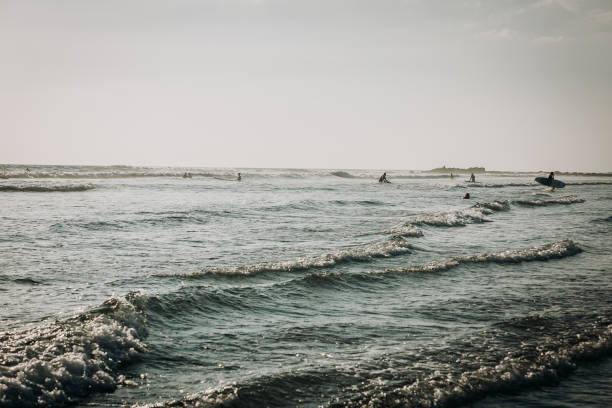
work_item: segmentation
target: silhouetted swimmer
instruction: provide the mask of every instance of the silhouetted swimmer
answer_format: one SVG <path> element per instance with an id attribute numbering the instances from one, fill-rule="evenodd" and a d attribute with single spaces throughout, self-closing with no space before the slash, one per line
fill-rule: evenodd
<path id="1" fill-rule="evenodd" d="M 239 181 L 240 183 L 241 179 L 241 173 L 239 172 L 237 176 L 237 181 Z"/>
<path id="2" fill-rule="evenodd" d="M 470 199 L 471 197 L 470 198 L 470 193 L 466 193 L 464 197 L 462 198 L 466 199 Z"/>
<path id="3" fill-rule="evenodd" d="M 379 183 L 391 183 L 387 180 L 386 176 L 386 172 L 384 172 L 382 176 L 378 179 Z"/>

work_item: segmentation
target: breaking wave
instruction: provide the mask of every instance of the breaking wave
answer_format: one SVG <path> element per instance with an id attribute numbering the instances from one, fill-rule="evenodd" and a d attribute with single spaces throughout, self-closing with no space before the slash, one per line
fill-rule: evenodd
<path id="1" fill-rule="evenodd" d="M 384 233 L 396 235 L 404 237 L 421 237 L 424 235 L 422 230 L 414 225 L 408 224 L 400 225 L 396 226 L 389 230 L 384 232 Z"/>
<path id="2" fill-rule="evenodd" d="M 119 386 L 136 384 L 120 374 L 121 367 L 137 358 L 147 350 L 143 340 L 146 335 L 144 318 L 165 321 L 171 316 L 175 320 L 180 319 L 177 315 L 203 310 L 215 315 L 229 307 L 251 309 L 255 307 L 248 299 L 257 299 L 253 288 L 229 288 L 221 291 L 208 287 L 189 287 L 181 288 L 178 294 L 154 295 L 131 294 L 124 298 L 111 298 L 98 307 L 74 318 L 31 329 L 0 334 L 0 406 L 14 407 L 59 406 L 72 404 L 94 392 L 112 392 Z M 500 388 L 536 384 L 557 376 L 559 372 L 572 367 L 581 359 L 609 352 L 611 346 L 612 325 L 597 332 L 579 337 L 578 342 L 538 353 L 514 356 L 497 364 L 451 377 L 434 375 L 389 392 L 409 405 L 417 401 L 435 401 L 434 406 L 444 406 L 466 398 L 473 399 Z M 228 402 L 265 399 L 271 389 L 298 388 L 306 386 L 325 389 L 328 377 L 349 383 L 354 377 L 325 367 L 322 373 L 282 373 L 268 377 L 256 377 L 252 381 L 170 402 L 161 402 L 150 406 L 221 406 Z M 342 262 L 363 261 L 409 252 L 411 248 L 401 237 L 371 245 L 347 249 L 320 257 L 302 259 L 295 262 L 257 265 L 228 271 L 203 271 L 199 273 L 251 273 L 284 270 L 289 271 L 328 267 Z M 570 239 L 527 249 L 506 251 L 456 258 L 447 262 L 384 272 L 429 272 L 451 268 L 465 263 L 512 263 L 563 258 L 582 252 Z M 300 286 L 309 286 L 318 291 L 321 286 L 339 287 L 339 279 L 356 288 L 380 278 L 360 276 L 358 282 L 351 282 L 352 274 L 315 274 L 292 281 Z M 389 390 L 383 394 L 363 394 L 363 398 L 343 403 L 351 407 L 366 402 L 374 406 L 384 406 Z M 279 407 L 289 397 L 283 394 L 278 396 Z M 292 293 L 279 286 L 280 293 Z"/>
<path id="3" fill-rule="evenodd" d="M 494 211 L 506 211 L 510 210 L 510 205 L 508 201 L 495 201 L 491 202 L 478 203 L 473 207 L 480 208 L 485 208 Z"/>
<path id="4" fill-rule="evenodd" d="M 425 265 L 396 269 L 390 269 L 380 272 L 374 273 L 407 273 L 436 272 L 448 270 L 459 266 L 463 264 L 496 263 L 502 264 L 509 263 L 516 263 L 532 261 L 545 261 L 553 259 L 559 259 L 580 254 L 583 250 L 570 239 L 526 249 L 510 250 L 494 253 L 485 253 L 485 254 L 454 258 L 447 261 L 437 262 Z"/>
<path id="5" fill-rule="evenodd" d="M 562 205 L 567 205 L 577 203 L 581 203 L 585 202 L 585 199 L 577 196 L 572 195 L 558 198 L 544 199 L 518 200 L 513 201 L 513 203 L 518 205 L 531 207 L 535 207 L 561 204 Z"/>
<path id="6" fill-rule="evenodd" d="M 489 222 L 490 220 L 487 216 L 499 211 L 506 211 L 510 208 L 508 202 L 498 201 L 484 203 L 478 203 L 471 207 L 466 209 L 455 210 L 431 214 L 419 215 L 414 217 L 403 225 L 407 227 L 429 226 L 440 227 L 449 227 L 464 226 L 469 224 Z"/>
<path id="7" fill-rule="evenodd" d="M 488 222 L 491 221 L 486 217 L 493 212 L 484 208 L 472 207 L 471 208 L 446 212 L 430 215 L 419 216 L 410 221 L 410 224 L 414 226 L 423 226 L 446 227 L 464 226 L 468 224 Z"/>
<path id="8" fill-rule="evenodd" d="M 560 378 L 574 371 L 581 362 L 595 360 L 608 355 L 612 352 L 612 324 L 605 320 L 600 319 L 590 327 L 556 340 L 548 339 L 539 344 L 526 344 L 496 363 L 486 363 L 475 369 L 456 373 L 443 374 L 435 372 L 423 378 L 417 379 L 410 384 L 390 390 L 368 393 L 343 403 L 331 404 L 332 407 L 379 407 L 400 406 L 423 407 L 448 407 L 461 405 L 480 400 L 489 395 L 501 393 L 512 393 L 531 387 L 557 383 Z"/>
<path id="9" fill-rule="evenodd" d="M 287 406 L 302 405 L 323 406 L 336 408 L 363 407 L 381 408 L 403 406 L 407 407 L 434 408 L 454 407 L 472 403 L 491 395 L 502 393 L 514 393 L 542 385 L 556 384 L 562 378 L 572 373 L 583 362 L 598 360 L 612 353 L 612 324 L 604 317 L 575 328 L 563 327 L 557 336 L 548 336 L 536 327 L 531 328 L 532 324 L 559 323 L 543 316 L 528 316 L 521 318 L 514 318 L 507 322 L 507 330 L 496 330 L 493 334 L 493 346 L 470 345 L 466 351 L 455 354 L 449 351 L 436 351 L 440 358 L 457 358 L 458 369 L 440 371 L 433 368 L 423 375 L 410 369 L 414 366 L 421 366 L 418 360 L 404 366 L 386 367 L 383 362 L 369 362 L 357 367 L 321 366 L 316 369 L 293 371 L 282 371 L 272 374 L 262 375 L 235 383 L 172 400 L 136 405 L 143 408 L 257 406 Z M 512 325 L 525 326 L 533 332 L 526 340 L 509 347 L 495 344 L 495 337 L 499 338 L 520 336 L 521 329 Z M 496 356 L 482 359 L 480 353 Z M 506 357 L 497 357 L 502 352 Z"/>
<path id="10" fill-rule="evenodd" d="M 10 184 L 6 185 L 0 185 L 0 191 L 11 192 L 74 192 L 90 190 L 96 187 L 92 184 L 88 183 L 86 184 L 64 184 L 56 185 L 34 184 L 24 184 L 14 185 Z"/>
<path id="11" fill-rule="evenodd" d="M 386 258 L 400 255 L 412 252 L 413 247 L 402 237 L 397 236 L 384 241 L 371 244 L 343 249 L 327 254 L 315 257 L 305 257 L 292 261 L 273 263 L 266 263 L 249 266 L 242 266 L 230 269 L 220 268 L 215 268 L 205 269 L 194 273 L 169 275 L 163 274 L 155 274 L 152 276 L 161 277 L 175 277 L 192 278 L 211 274 L 228 275 L 251 275 L 268 272 L 285 272 L 302 271 L 310 269 L 329 268 L 339 264 L 353 262 L 368 262 L 378 258 Z"/>
<path id="12" fill-rule="evenodd" d="M 126 299 L 111 298 L 94 310 L 64 321 L 57 321 L 51 324 L 26 330 L 0 333 L 0 406 L 13 407 L 58 406 L 72 404 L 93 392 L 112 392 L 121 384 L 129 385 L 129 380 L 118 374 L 118 368 L 147 350 L 142 340 L 147 333 L 141 316 Z"/>

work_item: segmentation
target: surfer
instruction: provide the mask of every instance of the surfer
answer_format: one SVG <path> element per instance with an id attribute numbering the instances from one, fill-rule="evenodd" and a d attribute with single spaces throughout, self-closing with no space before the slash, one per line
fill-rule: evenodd
<path id="1" fill-rule="evenodd" d="M 470 193 L 466 193 L 464 197 L 462 198 L 466 199 L 470 199 L 471 197 L 470 198 Z"/>
<path id="2" fill-rule="evenodd" d="M 551 187 L 551 189 L 553 192 L 555 188 L 554 186 L 554 170 L 552 173 L 551 171 L 548 177 L 548 185 L 552 186 Z"/>
<path id="3" fill-rule="evenodd" d="M 239 172 L 237 176 L 237 181 L 239 181 L 240 183 L 241 179 L 241 173 Z"/>
<path id="4" fill-rule="evenodd" d="M 471 175 L 469 181 L 471 182 L 475 182 L 475 177 L 474 173 L 471 173 Z"/>
<path id="5" fill-rule="evenodd" d="M 450 172 L 450 179 L 453 179 L 454 177 L 452 172 Z"/>
<path id="6" fill-rule="evenodd" d="M 386 172 L 384 172 L 382 176 L 378 179 L 379 183 L 389 183 L 389 182 L 386 177 Z"/>

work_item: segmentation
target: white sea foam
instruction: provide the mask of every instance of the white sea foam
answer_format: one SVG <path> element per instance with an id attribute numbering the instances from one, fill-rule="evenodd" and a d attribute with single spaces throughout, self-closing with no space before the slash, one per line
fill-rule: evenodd
<path id="1" fill-rule="evenodd" d="M 464 226 L 468 224 L 488 222 L 491 220 L 486 216 L 493 213 L 493 210 L 480 206 L 476 206 L 465 209 L 456 210 L 432 214 L 428 214 L 416 216 L 411 219 L 405 224 L 408 226 L 423 226 L 446 227 Z"/>
<path id="2" fill-rule="evenodd" d="M 377 273 L 404 273 L 437 272 L 444 271 L 458 266 L 463 264 L 486 263 L 515 263 L 533 261 L 543 261 L 563 258 L 575 255 L 582 252 L 582 249 L 571 240 L 566 240 L 558 242 L 552 243 L 526 249 L 510 250 L 494 253 L 485 253 L 485 254 L 453 258 L 447 261 L 437 262 L 425 265 L 396 269 L 389 269 L 382 272 L 374 272 Z"/>
<path id="3" fill-rule="evenodd" d="M 410 385 L 360 398 L 342 405 L 347 407 L 356 406 L 381 407 L 400 406 L 444 407 L 461 405 L 481 399 L 488 395 L 502 391 L 515 391 L 526 387 L 557 382 L 560 376 L 567 372 L 573 371 L 581 360 L 595 359 L 612 352 L 612 324 L 604 327 L 583 333 L 578 333 L 572 338 L 566 338 L 556 341 L 556 343 L 538 346 L 536 350 L 521 352 L 506 357 L 495 365 L 483 365 L 478 369 L 457 374 L 444 375 L 436 373 L 422 379 L 418 379 Z M 575 341 L 575 339 L 586 339 L 582 341 Z"/>
<path id="4" fill-rule="evenodd" d="M 507 201 L 495 201 L 491 202 L 477 203 L 471 207 L 463 209 L 435 213 L 418 215 L 409 218 L 408 222 L 395 226 L 384 233 L 413 237 L 418 237 L 423 236 L 423 232 L 418 226 L 448 227 L 465 226 L 469 224 L 489 222 L 491 221 L 488 216 L 499 211 L 507 211 L 511 208 Z"/>
<path id="5" fill-rule="evenodd" d="M 384 233 L 391 234 L 406 237 L 420 237 L 424 235 L 422 230 L 414 225 L 408 224 L 403 224 L 401 225 L 397 225 Z"/>
<path id="6" fill-rule="evenodd" d="M 569 195 L 571 196 L 566 196 L 557 198 L 543 199 L 519 200 L 512 201 L 513 203 L 518 205 L 525 206 L 529 206 L 534 207 L 538 206 L 559 205 L 557 204 L 567 205 L 577 203 L 581 203 L 586 202 L 584 198 L 573 195 Z"/>
<path id="7" fill-rule="evenodd" d="M 506 201 L 497 201 L 478 203 L 469 208 L 415 216 L 408 220 L 403 226 L 409 230 L 412 227 L 424 226 L 443 227 L 448 227 L 465 226 L 469 224 L 489 222 L 491 221 L 488 216 L 496 212 L 510 210 L 510 203 L 525 206 L 542 206 L 558 204 L 568 204 L 581 203 L 585 201 L 583 198 L 575 196 L 567 196 L 558 198 L 544 199 L 517 200 L 512 202 Z"/>
<path id="8" fill-rule="evenodd" d="M 491 202 L 477 203 L 474 207 L 486 208 L 487 209 L 495 211 L 508 211 L 510 208 L 508 201 L 495 201 Z"/>
<path id="9" fill-rule="evenodd" d="M 412 251 L 412 247 L 406 240 L 398 236 L 391 238 L 392 239 L 366 245 L 347 248 L 317 257 L 303 257 L 292 261 L 272 263 L 265 263 L 248 266 L 243 266 L 231 269 L 215 268 L 204 269 L 194 273 L 174 275 L 158 274 L 152 275 L 160 277 L 181 277 L 188 278 L 211 274 L 232 275 L 250 275 L 267 272 L 278 272 L 301 271 L 311 269 L 332 267 L 338 264 L 356 261 L 357 262 L 366 262 L 378 258 L 385 258 L 404 254 Z"/>
<path id="10" fill-rule="evenodd" d="M 343 401 L 339 398 L 325 405 L 333 407 L 362 407 L 381 408 L 398 406 L 439 408 L 466 405 L 500 392 L 516 392 L 529 387 L 558 382 L 561 377 L 574 370 L 582 361 L 595 360 L 607 355 L 612 351 L 612 325 L 597 322 L 591 327 L 554 340 L 550 339 L 540 344 L 524 345 L 497 362 L 488 362 L 484 359 L 478 368 L 452 373 L 443 373 L 436 371 L 405 386 L 386 388 L 384 381 L 372 382 L 374 389 L 356 393 L 356 397 Z M 240 406 L 257 398 L 266 399 L 266 391 L 273 392 L 268 381 L 258 387 L 247 381 L 241 384 L 239 383 L 206 390 L 177 399 L 146 404 L 137 404 L 134 408 L 207 407 Z M 466 352 L 463 358 L 473 360 L 474 355 Z M 255 388 L 254 392 L 248 392 Z"/>
<path id="11" fill-rule="evenodd" d="M 142 339 L 145 330 L 138 315 L 126 300 L 112 298 L 95 311 L 68 320 L 26 330 L 0 333 L 0 407 L 24 407 L 55 406 L 69 404 L 95 391 L 104 392 L 113 391 L 121 379 L 117 372 L 118 366 L 131 360 L 146 349 Z"/>

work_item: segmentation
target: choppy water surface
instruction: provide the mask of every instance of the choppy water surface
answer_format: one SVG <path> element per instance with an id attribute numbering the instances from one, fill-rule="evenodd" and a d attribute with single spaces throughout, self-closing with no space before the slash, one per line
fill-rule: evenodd
<path id="1" fill-rule="evenodd" d="M 114 167 L 5 166 L 0 187 L 0 407 L 57 406 L 244 406 L 415 407 L 610 406 L 612 392 L 609 357 L 612 351 L 612 177 L 558 176 L 569 185 L 554 192 L 531 181 L 537 174 L 477 174 L 478 184 L 464 183 L 465 178 L 406 171 L 387 174 L 393 184 L 377 184 L 378 171 L 354 170 L 173 169 Z M 243 172 L 243 182 L 233 182 L 237 170 Z M 193 173 L 191 180 L 179 177 L 186 171 Z M 461 199 L 469 191 L 473 199 Z"/>

